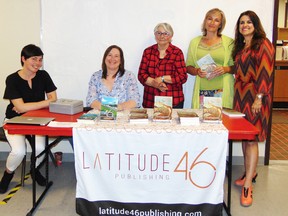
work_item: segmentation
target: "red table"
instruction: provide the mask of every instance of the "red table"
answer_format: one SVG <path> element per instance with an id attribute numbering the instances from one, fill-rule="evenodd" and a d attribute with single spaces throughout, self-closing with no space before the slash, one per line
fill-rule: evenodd
<path id="1" fill-rule="evenodd" d="M 228 138 L 229 147 L 228 156 L 228 174 L 227 172 L 228 180 L 228 189 L 227 206 L 225 202 L 224 203 L 224 207 L 229 216 L 230 214 L 231 216 L 231 194 L 232 174 L 232 170 L 233 148 L 233 141 L 251 140 L 255 140 L 255 136 L 259 134 L 259 130 L 252 124 L 244 118 L 243 117 L 237 118 L 229 117 L 223 114 L 223 116 L 222 120 L 224 125 L 228 130 L 229 131 Z"/>
<path id="2" fill-rule="evenodd" d="M 224 126 L 228 129 L 229 133 L 228 139 L 232 140 L 253 140 L 259 132 L 257 128 L 245 119 L 243 118 L 233 118 L 223 115 L 223 122 Z M 3 128 L 7 129 L 10 134 L 24 134 L 22 135 L 29 134 L 39 135 L 56 136 L 72 136 L 72 128 L 56 128 L 45 126 L 11 125 L 6 124 Z M 68 115 L 55 113 L 51 113 L 48 109 L 40 109 L 42 110 L 31 111 L 24 114 L 24 116 L 43 117 L 54 117 L 55 121 L 64 122 L 76 122 L 78 117 L 83 113 L 79 113 L 74 115 Z"/>
<path id="3" fill-rule="evenodd" d="M 7 124 L 3 126 L 10 134 L 20 134 L 27 135 L 25 134 L 36 135 L 43 135 L 55 137 L 60 136 L 72 136 L 72 128 L 57 128 L 45 126 L 29 125 L 15 125 L 17 124 L 11 125 Z M 41 109 L 39 110 L 31 111 L 24 114 L 23 115 L 23 116 L 44 117 L 51 117 L 55 118 L 55 121 L 62 122 L 77 122 L 77 118 L 83 114 L 79 113 L 74 115 L 68 115 L 55 113 L 51 113 L 48 109 Z"/>
<path id="4" fill-rule="evenodd" d="M 231 140 L 252 140 L 254 139 L 257 134 L 258 136 L 259 131 L 258 129 L 244 118 L 242 116 L 241 118 L 229 117 L 224 114 L 222 119 L 224 126 L 228 129 L 229 133 L 228 137 L 230 141 Z"/>
<path id="5" fill-rule="evenodd" d="M 51 137 L 72 137 L 72 128 L 55 128 L 46 126 L 26 125 L 6 124 L 2 127 L 7 130 L 9 134 L 15 134 L 30 135 L 32 136 L 31 143 L 30 142 L 32 151 L 31 156 L 31 175 L 35 175 L 35 163 L 36 159 L 35 150 L 35 135 L 42 135 L 46 136 L 46 142 L 45 155 L 44 162 L 46 162 L 46 177 L 47 181 L 45 189 L 42 193 L 38 199 L 36 199 L 36 183 L 33 179 L 32 208 L 26 215 L 32 215 L 34 211 L 40 203 L 51 186 L 52 186 L 53 182 L 49 181 L 48 162 L 48 151 L 49 147 L 48 138 Z M 43 117 L 54 117 L 55 121 L 64 122 L 76 122 L 78 117 L 83 113 L 79 113 L 74 115 L 67 115 L 54 113 L 50 113 L 48 109 L 41 109 L 39 110 L 33 111 L 23 114 L 24 116 Z"/>
<path id="6" fill-rule="evenodd" d="M 242 117 L 238 118 L 234 118 L 223 115 L 223 119 L 222 119 L 224 126 L 228 129 L 229 133 L 228 137 L 229 141 L 228 169 L 228 195 L 227 206 L 224 201 L 224 207 L 229 216 L 230 215 L 231 205 L 231 193 L 232 171 L 232 159 L 233 141 L 249 140 L 253 140 L 260 131 L 253 125 L 244 118 Z M 3 126 L 10 134 L 37 135 L 43 135 L 47 136 L 47 143 L 48 141 L 48 137 L 55 137 L 59 136 L 63 137 L 72 137 L 72 128 L 56 128 L 45 126 L 39 126 L 17 125 L 11 125 L 7 124 Z M 74 115 L 67 115 L 54 113 L 50 113 L 48 109 L 40 109 L 42 110 L 32 111 L 24 114 L 25 116 L 42 117 L 54 117 L 55 121 L 64 122 L 76 122 L 78 117 L 83 113 L 79 113 Z M 38 203 L 35 203 L 35 196 L 33 199 L 33 206 L 32 211 L 37 207 Z M 34 193 L 34 186 L 33 188 L 33 195 Z M 32 150 L 32 156 L 33 154 L 33 148 Z M 35 158 L 35 151 L 34 156 Z"/>

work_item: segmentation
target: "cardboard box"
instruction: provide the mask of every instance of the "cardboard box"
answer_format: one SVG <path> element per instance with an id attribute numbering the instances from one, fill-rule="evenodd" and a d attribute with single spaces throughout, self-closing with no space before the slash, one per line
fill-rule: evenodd
<path id="1" fill-rule="evenodd" d="M 64 99 L 58 99 L 57 101 L 50 103 L 49 107 L 49 111 L 51 112 L 64 114 L 68 114 L 72 115 L 83 111 L 83 102 L 82 100 Z"/>

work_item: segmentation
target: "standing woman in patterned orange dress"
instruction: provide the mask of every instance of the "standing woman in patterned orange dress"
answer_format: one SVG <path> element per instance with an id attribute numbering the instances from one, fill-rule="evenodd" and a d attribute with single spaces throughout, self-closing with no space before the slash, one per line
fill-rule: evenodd
<path id="1" fill-rule="evenodd" d="M 235 185 L 242 186 L 241 199 L 241 205 L 246 207 L 252 205 L 253 200 L 252 193 L 252 180 L 254 183 L 257 176 L 256 168 L 258 161 L 258 142 L 263 142 L 266 138 L 272 103 L 272 86 L 274 66 L 274 48 L 270 41 L 266 38 L 266 34 L 259 18 L 253 11 L 244 11 L 239 17 L 236 25 L 234 47 L 232 54 L 235 64 L 235 83 L 234 88 L 235 92 L 234 99 L 234 109 L 246 114 L 246 119 L 258 128 L 260 132 L 254 141 L 242 141 L 242 147 L 244 159 L 245 174 L 235 181 Z"/>

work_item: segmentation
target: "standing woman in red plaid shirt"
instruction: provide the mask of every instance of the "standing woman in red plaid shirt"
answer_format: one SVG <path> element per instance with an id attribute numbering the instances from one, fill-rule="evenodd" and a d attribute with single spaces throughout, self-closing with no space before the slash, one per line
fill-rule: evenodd
<path id="1" fill-rule="evenodd" d="M 183 84 L 187 81 L 187 75 L 184 58 L 183 52 L 177 47 L 171 44 L 172 39 L 173 35 L 173 30 L 171 26 L 167 23 L 159 23 L 154 29 L 155 39 L 157 43 L 149 47 L 144 50 L 138 74 L 138 78 L 141 83 L 144 87 L 143 104 L 142 104 L 144 108 L 154 108 L 154 96 L 173 96 L 173 108 L 183 108 L 184 102 Z"/>

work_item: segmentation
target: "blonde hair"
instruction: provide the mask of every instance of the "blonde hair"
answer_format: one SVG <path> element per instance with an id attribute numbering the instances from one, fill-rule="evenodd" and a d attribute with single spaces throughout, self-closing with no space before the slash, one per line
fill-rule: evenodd
<path id="1" fill-rule="evenodd" d="M 207 34 L 207 31 L 205 27 L 205 22 L 209 15 L 217 13 L 220 13 L 221 17 L 221 24 L 217 32 L 217 35 L 220 36 L 221 36 L 221 34 L 226 24 L 226 19 L 225 15 L 223 11 L 217 8 L 212 8 L 214 9 L 209 10 L 206 14 L 202 24 L 202 29 L 201 29 L 204 36 Z"/>

